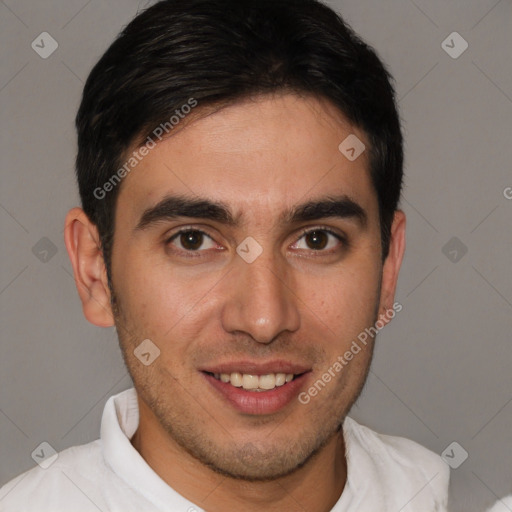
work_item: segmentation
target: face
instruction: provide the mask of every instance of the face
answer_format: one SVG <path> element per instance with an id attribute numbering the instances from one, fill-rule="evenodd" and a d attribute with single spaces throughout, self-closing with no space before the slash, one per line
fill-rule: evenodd
<path id="1" fill-rule="evenodd" d="M 300 399 L 347 350 L 364 328 L 373 325 L 381 305 L 382 266 L 377 198 L 369 179 L 367 152 L 350 162 L 337 148 L 350 133 L 365 141 L 365 135 L 350 125 L 330 103 L 289 94 L 252 99 L 197 119 L 154 148 L 125 179 L 118 198 L 112 260 L 112 283 L 117 305 L 116 324 L 124 356 L 138 393 L 154 421 L 164 428 L 172 442 L 215 470 L 239 479 L 262 480 L 289 474 L 308 460 L 332 439 L 363 385 L 371 359 L 372 345 L 368 344 L 305 404 Z M 161 352 L 151 364 L 142 364 L 133 351 L 148 338 Z"/>

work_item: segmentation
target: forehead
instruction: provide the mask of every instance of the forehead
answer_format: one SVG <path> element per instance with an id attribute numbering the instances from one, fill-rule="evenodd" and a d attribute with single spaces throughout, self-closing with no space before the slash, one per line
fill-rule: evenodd
<path id="1" fill-rule="evenodd" d="M 364 133 L 351 125 L 333 105 L 326 101 L 310 97 L 301 97 L 291 94 L 281 94 L 250 99 L 194 119 L 167 138 L 156 144 L 124 180 L 117 206 L 124 205 L 123 216 L 133 214 L 132 224 L 137 222 L 136 215 L 170 195 L 206 198 L 230 205 L 234 216 L 243 216 L 250 212 L 258 212 L 259 218 L 281 215 L 282 211 L 308 199 L 328 195 L 344 195 L 362 204 L 371 216 L 376 205 L 376 197 L 369 177 L 367 149 L 352 161 L 338 147 L 349 137 L 355 137 L 367 146 Z"/>

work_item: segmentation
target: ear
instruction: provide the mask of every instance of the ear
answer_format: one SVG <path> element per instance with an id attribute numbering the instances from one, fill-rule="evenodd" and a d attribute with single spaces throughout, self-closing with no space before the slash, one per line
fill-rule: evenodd
<path id="1" fill-rule="evenodd" d="M 394 215 L 391 230 L 391 236 L 388 256 L 384 262 L 382 276 L 381 291 L 379 309 L 379 319 L 386 324 L 390 321 L 389 315 L 385 313 L 393 307 L 399 272 L 403 258 L 405 247 L 405 234 L 406 218 L 403 211 L 397 210 Z"/>
<path id="2" fill-rule="evenodd" d="M 75 282 L 82 305 L 84 315 L 89 322 L 100 327 L 109 327 L 114 325 L 114 317 L 112 313 L 106 268 L 101 248 L 100 238 L 96 227 L 89 219 L 83 210 L 79 208 L 74 208 L 67 213 L 65 224 L 65 242 L 67 250 L 73 269 Z"/>

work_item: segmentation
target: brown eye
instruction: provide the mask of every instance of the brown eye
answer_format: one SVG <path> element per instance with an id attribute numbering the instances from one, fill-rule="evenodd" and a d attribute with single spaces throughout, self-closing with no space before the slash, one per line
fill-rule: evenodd
<path id="1" fill-rule="evenodd" d="M 292 247 L 293 249 L 310 250 L 317 252 L 330 252 L 337 249 L 341 249 L 346 243 L 342 236 L 335 233 L 327 229 L 320 229 L 312 229 L 308 231 L 304 231 L 302 235 Z"/>
<path id="2" fill-rule="evenodd" d="M 309 248 L 315 250 L 322 250 L 327 246 L 328 242 L 328 237 L 326 232 L 322 231 L 311 231 L 305 235 L 306 243 Z"/>
<path id="3" fill-rule="evenodd" d="M 187 229 L 189 230 L 183 230 L 177 233 L 170 238 L 167 243 L 174 245 L 177 248 L 182 251 L 189 252 L 199 252 L 200 250 L 211 249 L 216 247 L 215 243 L 211 237 L 205 233 L 199 230 Z"/>
<path id="4" fill-rule="evenodd" d="M 196 250 L 200 248 L 203 242 L 203 234 L 197 231 L 190 231 L 185 233 L 181 233 L 179 239 L 181 244 L 184 249 L 189 250 Z"/>

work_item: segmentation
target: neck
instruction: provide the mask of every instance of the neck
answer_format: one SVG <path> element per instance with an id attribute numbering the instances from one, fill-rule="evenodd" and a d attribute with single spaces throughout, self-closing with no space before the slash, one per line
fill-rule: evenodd
<path id="1" fill-rule="evenodd" d="M 262 511 L 279 512 L 295 511 L 299 508 L 313 512 L 328 512 L 333 508 L 341 495 L 345 486 L 347 471 L 343 433 L 342 429 L 329 439 L 325 446 L 302 466 L 289 475 L 271 481 L 255 482 L 235 479 L 217 473 L 193 457 L 174 441 L 160 425 L 151 419 L 152 414 L 139 397 L 139 426 L 131 441 L 133 445 L 153 470 L 172 488 L 187 499 L 210 512 L 222 512 L 239 508 L 248 512 Z"/>

